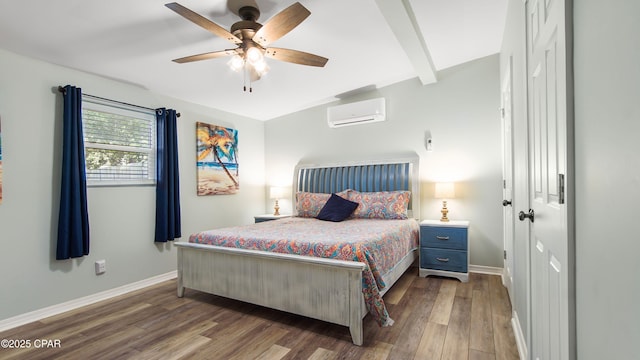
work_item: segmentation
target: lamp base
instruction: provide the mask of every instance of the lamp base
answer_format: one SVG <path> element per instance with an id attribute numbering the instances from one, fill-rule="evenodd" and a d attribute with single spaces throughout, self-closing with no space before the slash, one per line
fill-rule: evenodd
<path id="1" fill-rule="evenodd" d="M 279 210 L 280 208 L 278 204 L 278 200 L 276 198 L 274 207 L 274 211 L 273 215 L 275 216 L 279 216 L 280 215 Z"/>
<path id="2" fill-rule="evenodd" d="M 446 201 L 443 201 L 443 206 L 441 210 L 442 216 L 440 220 L 442 222 L 449 222 L 449 220 L 447 216 L 448 212 Z"/>

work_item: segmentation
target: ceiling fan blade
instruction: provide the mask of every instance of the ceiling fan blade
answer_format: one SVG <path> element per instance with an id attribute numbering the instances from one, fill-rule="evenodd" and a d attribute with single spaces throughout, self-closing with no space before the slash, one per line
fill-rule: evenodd
<path id="1" fill-rule="evenodd" d="M 298 2 L 296 2 L 273 17 L 256 32 L 252 40 L 264 48 L 269 44 L 277 40 L 286 34 L 302 22 L 310 15 L 310 11 Z"/>
<path id="2" fill-rule="evenodd" d="M 320 56 L 296 50 L 287 49 L 281 48 L 275 48 L 271 47 L 266 49 L 265 56 L 271 58 L 282 61 L 304 65 L 314 66 L 319 67 L 324 67 L 328 60 L 328 59 Z"/>
<path id="3" fill-rule="evenodd" d="M 236 44 L 242 44 L 242 40 L 235 36 L 225 29 L 208 19 L 177 3 L 169 3 L 164 5 L 188 20 L 198 25 L 216 35 L 221 37 L 230 42 Z"/>
<path id="4" fill-rule="evenodd" d="M 194 55 L 176 59 L 172 60 L 177 63 L 185 63 L 204 60 L 212 59 L 227 56 L 231 56 L 237 54 L 236 50 L 230 49 L 232 50 L 225 50 Z"/>

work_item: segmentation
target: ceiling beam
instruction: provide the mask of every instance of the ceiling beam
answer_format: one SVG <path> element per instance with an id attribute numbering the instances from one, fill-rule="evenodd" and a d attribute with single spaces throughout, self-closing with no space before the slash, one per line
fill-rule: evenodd
<path id="1" fill-rule="evenodd" d="M 425 42 L 416 20 L 415 15 L 408 0 L 376 0 L 377 5 L 412 64 L 417 73 L 423 85 L 429 84 L 437 82 L 436 70 L 433 64 L 429 50 Z"/>

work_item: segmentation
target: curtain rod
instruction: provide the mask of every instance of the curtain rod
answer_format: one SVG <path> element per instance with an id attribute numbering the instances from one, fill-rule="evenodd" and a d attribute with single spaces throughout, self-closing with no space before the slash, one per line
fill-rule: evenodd
<path id="1" fill-rule="evenodd" d="M 138 105 L 128 103 L 114 100 L 101 97 L 93 95 L 83 93 L 82 95 L 84 96 L 88 96 L 96 99 L 108 101 L 117 103 L 128 106 L 140 108 L 148 110 L 156 111 L 156 109 L 154 109 Z M 58 91 L 64 94 L 66 91 L 64 87 L 60 86 L 58 86 Z M 181 115 L 180 113 L 176 113 L 177 118 L 178 117 L 182 116 Z"/>

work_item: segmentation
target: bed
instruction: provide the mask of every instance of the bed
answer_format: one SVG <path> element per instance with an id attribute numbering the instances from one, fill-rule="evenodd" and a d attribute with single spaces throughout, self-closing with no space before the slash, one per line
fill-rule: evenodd
<path id="1" fill-rule="evenodd" d="M 369 311 L 381 326 L 393 324 L 386 310 L 382 297 L 395 282 L 411 265 L 417 257 L 418 224 L 415 220 L 419 206 L 418 160 L 413 158 L 359 163 L 316 165 L 298 165 L 294 172 L 294 196 L 298 216 L 243 226 L 203 231 L 190 236 L 189 242 L 178 242 L 178 296 L 182 297 L 186 288 L 210 293 L 349 327 L 353 343 L 361 346 L 363 342 L 362 320 Z M 314 218 L 322 201 L 310 204 L 302 201 L 306 197 L 327 200 L 332 193 L 365 205 L 371 194 L 400 197 L 407 193 L 405 217 L 397 217 L 393 209 L 387 214 L 372 216 L 385 219 L 370 219 L 373 207 L 364 213 L 360 205 L 347 220 L 339 222 L 318 220 Z M 365 244 L 361 243 L 361 234 L 379 235 Z M 398 253 L 391 254 L 390 246 L 397 248 Z M 302 229 L 303 234 L 294 235 Z"/>

